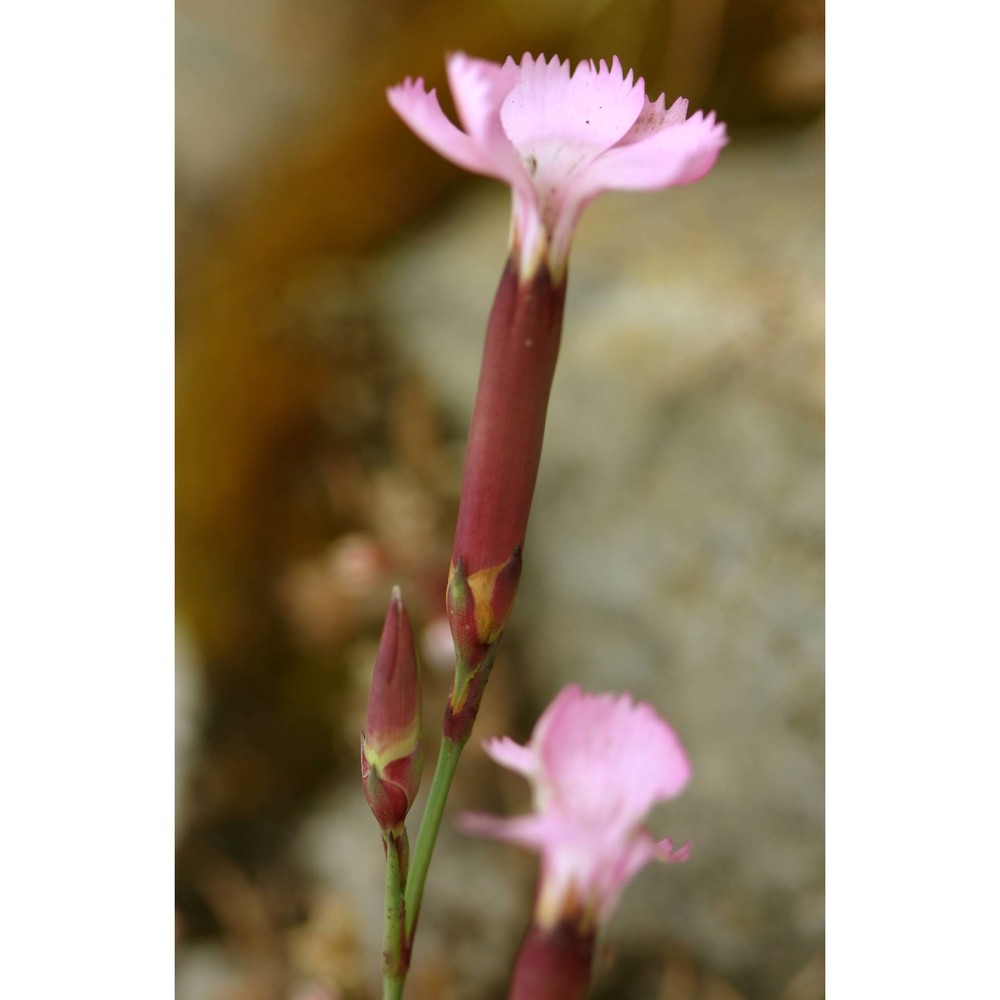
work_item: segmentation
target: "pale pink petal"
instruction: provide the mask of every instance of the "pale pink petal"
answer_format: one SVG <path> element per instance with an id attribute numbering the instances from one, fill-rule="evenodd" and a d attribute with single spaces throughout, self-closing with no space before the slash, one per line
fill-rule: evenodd
<path id="1" fill-rule="evenodd" d="M 617 884 L 624 886 L 650 861 L 654 859 L 666 863 L 677 863 L 685 861 L 690 857 L 691 847 L 690 842 L 674 852 L 672 840 L 665 838 L 657 843 L 646 830 L 639 830 L 634 835 L 627 848 L 621 850 L 613 865 L 609 870 L 609 885 Z"/>
<path id="2" fill-rule="evenodd" d="M 442 156 L 461 167 L 474 172 L 493 175 L 493 169 L 471 138 L 456 127 L 445 115 L 440 106 L 435 89 L 426 93 L 422 79 L 412 80 L 408 77 L 403 83 L 388 89 L 387 94 L 390 105 L 417 136 Z"/>
<path id="3" fill-rule="evenodd" d="M 672 839 L 664 838 L 656 844 L 656 859 L 668 864 L 686 862 L 691 857 L 691 841 L 687 842 L 679 848 L 674 850 Z"/>
<path id="4" fill-rule="evenodd" d="M 531 183 L 522 159 L 503 129 L 500 117 L 500 106 L 519 78 L 518 66 L 509 58 L 502 66 L 489 61 L 471 58 L 462 53 L 454 53 L 447 59 L 447 70 L 450 87 L 460 121 L 490 167 L 490 173 L 522 191 L 530 191 Z"/>
<path id="5" fill-rule="evenodd" d="M 599 901 L 599 917 L 602 922 L 608 919 L 616 906 L 625 888 L 631 880 L 655 855 L 656 848 L 653 840 L 645 831 L 641 831 L 628 842 L 620 846 L 618 854 L 594 871 L 593 890 Z"/>
<path id="6" fill-rule="evenodd" d="M 550 825 L 541 834 L 545 842 L 535 847 L 542 852 L 542 883 L 538 906 L 539 923 L 550 926 L 559 921 L 565 904 L 574 903 L 603 923 L 609 919 L 625 888 L 638 872 L 652 860 L 674 862 L 685 860 L 690 851 L 689 845 L 677 852 L 672 852 L 669 839 L 657 843 L 645 830 L 639 830 L 626 837 L 609 835 L 607 830 L 585 829 L 564 816 L 560 819 L 550 818 Z"/>
<path id="7" fill-rule="evenodd" d="M 603 61 L 598 69 L 591 63 L 581 63 L 571 76 L 568 61 L 534 59 L 526 53 L 520 65 L 520 80 L 503 102 L 500 114 L 504 130 L 520 154 L 531 181 L 531 191 L 515 201 L 515 226 L 518 234 L 529 230 L 532 238 L 521 240 L 521 269 L 530 274 L 544 255 L 565 212 L 566 197 L 573 176 L 625 135 L 638 116 L 645 101 L 642 80 L 633 83 L 631 70 L 626 78 L 616 58 L 610 70 Z M 565 253 L 548 253 L 549 263 L 555 275 L 561 274 L 565 264 Z"/>
<path id="8" fill-rule="evenodd" d="M 620 846 L 616 855 L 607 858 L 605 863 L 594 868 L 590 887 L 597 904 L 599 922 L 603 923 L 609 919 L 627 885 L 651 860 L 659 860 L 669 864 L 687 860 L 690 855 L 690 843 L 675 852 L 669 839 L 656 842 L 644 829 L 637 832 L 629 842 Z"/>
<path id="9" fill-rule="evenodd" d="M 467 834 L 481 836 L 512 843 L 538 850 L 544 850 L 547 843 L 551 842 L 550 825 L 548 819 L 543 815 L 530 815 L 511 818 L 502 818 L 483 813 L 463 812 L 457 819 L 456 824 L 459 830 Z"/>
<path id="10" fill-rule="evenodd" d="M 652 102 L 647 98 L 644 108 L 630 129 L 616 145 L 618 146 L 629 145 L 643 140 L 665 127 L 681 124 L 685 121 L 687 115 L 688 101 L 683 98 L 678 98 L 669 109 L 665 109 L 665 96 L 662 92 L 656 101 Z"/>
<path id="11" fill-rule="evenodd" d="M 470 57 L 459 51 L 448 56 L 446 65 L 449 83 L 460 122 L 471 137 L 480 138 L 490 130 L 495 122 L 499 124 L 499 112 L 503 100 L 518 81 L 519 73 L 516 65 L 510 58 L 502 65 L 490 61 Z"/>
<path id="12" fill-rule="evenodd" d="M 591 62 L 581 62 L 571 76 L 568 61 L 561 64 L 556 56 L 546 64 L 543 56 L 536 60 L 526 53 L 520 65 L 520 81 L 505 99 L 501 108 L 501 117 L 506 134 L 526 158 L 550 147 L 576 147 L 590 155 L 613 145 L 626 134 L 641 112 L 645 99 L 642 81 L 633 82 L 632 71 L 626 77 L 616 56 L 610 69 L 602 60 L 599 69 Z"/>
<path id="13" fill-rule="evenodd" d="M 462 53 L 455 53 L 448 57 L 447 67 L 450 86 L 460 120 L 488 166 L 487 172 L 511 185 L 513 195 L 512 244 L 517 244 L 524 259 L 538 259 L 544 252 L 546 241 L 534 186 L 521 155 L 511 142 L 503 128 L 500 117 L 500 108 L 504 99 L 519 80 L 521 70 L 510 57 L 503 65 L 469 57 Z"/>
<path id="14" fill-rule="evenodd" d="M 600 907 L 601 888 L 598 883 L 604 855 L 568 829 L 560 840 L 553 838 L 542 850 L 542 859 L 540 885 L 536 907 L 536 920 L 543 928 L 552 928 L 569 914 L 565 911 L 571 907 L 595 915 Z"/>
<path id="15" fill-rule="evenodd" d="M 681 124 L 668 126 L 640 141 L 619 145 L 609 150 L 589 166 L 585 176 L 579 175 L 574 196 L 587 200 L 603 190 L 618 189 L 656 189 L 693 182 L 709 171 L 727 140 L 725 125 L 716 122 L 714 113 L 706 117 L 699 111 Z"/>
<path id="16" fill-rule="evenodd" d="M 690 778 L 690 763 L 674 731 L 646 704 L 635 705 L 629 696 L 587 695 L 571 687 L 554 703 L 540 739 L 532 738 L 541 763 L 541 778 L 552 788 L 555 798 L 572 802 L 574 811 L 592 818 L 595 823 L 604 823 L 622 829 L 630 829 L 640 822 L 654 803 L 677 795 Z"/>
<path id="17" fill-rule="evenodd" d="M 552 228 L 550 244 L 552 257 L 557 260 L 566 260 L 574 231 L 584 208 L 601 192 L 609 190 L 652 190 L 695 182 L 710 170 L 727 140 L 725 126 L 715 121 L 714 113 L 705 118 L 701 112 L 697 112 L 681 124 L 669 124 L 645 138 L 621 142 L 586 164 L 571 177 L 562 195 L 559 214 Z M 664 120 L 677 106 L 677 102 L 669 111 L 664 112 Z"/>
<path id="18" fill-rule="evenodd" d="M 535 753 L 528 747 L 523 746 L 506 737 L 500 737 L 486 740 L 482 744 L 486 752 L 495 762 L 508 769 L 529 778 L 533 777 L 537 770 L 537 759 Z"/>
<path id="19" fill-rule="evenodd" d="M 575 685 L 564 689 L 541 716 L 526 747 L 504 738 L 487 742 L 487 750 L 498 762 L 528 777 L 534 789 L 535 813 L 509 820 L 469 813 L 460 820 L 463 830 L 527 846 L 542 854 L 542 873 L 535 918 L 541 927 L 554 927 L 559 920 L 572 919 L 590 927 L 607 920 L 629 880 L 652 859 L 675 863 L 689 857 L 690 844 L 675 851 L 669 838 L 657 842 L 641 825 L 651 804 L 676 795 L 688 780 L 691 766 L 672 728 L 646 703 L 635 704 L 630 695 L 588 694 Z"/>
<path id="20" fill-rule="evenodd" d="M 544 711 L 536 723 L 532 733 L 530 741 L 531 745 L 537 749 L 548 744 L 548 733 L 552 726 L 556 724 L 564 712 L 572 712 L 575 706 L 586 697 L 580 685 L 571 684 L 562 689 Z"/>
<path id="21" fill-rule="evenodd" d="M 448 76 L 460 120 L 466 131 L 462 132 L 444 116 L 434 92 L 425 93 L 422 81 L 408 81 L 388 91 L 391 104 L 418 136 L 451 161 L 467 169 L 504 180 L 513 188 L 511 244 L 523 276 L 531 275 L 544 261 L 557 280 L 564 274 L 573 232 L 584 207 L 601 191 L 613 189 L 652 189 L 693 182 L 709 171 L 726 139 L 724 126 L 698 112 L 686 121 L 687 101 L 680 98 L 667 109 L 663 94 L 654 102 L 646 98 L 643 81 L 625 73 L 616 56 L 611 65 L 580 62 L 571 74 L 569 62 L 524 54 L 519 65 L 510 58 L 502 65 L 456 53 L 448 58 Z"/>

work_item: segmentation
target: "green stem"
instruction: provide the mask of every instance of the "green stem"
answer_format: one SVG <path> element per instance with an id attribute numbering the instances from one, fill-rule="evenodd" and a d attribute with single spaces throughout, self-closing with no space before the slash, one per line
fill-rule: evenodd
<path id="1" fill-rule="evenodd" d="M 404 938 L 405 911 L 404 896 L 408 850 L 407 834 L 405 828 L 398 837 L 387 831 L 383 834 L 386 850 L 385 905 L 383 943 L 383 1000 L 401 1000 L 408 964 L 408 951 Z"/>
<path id="2" fill-rule="evenodd" d="M 458 742 L 445 736 L 442 742 L 424 813 L 422 819 L 405 886 L 405 939 L 409 948 L 412 942 L 431 858 L 453 776 L 465 741 Z"/>
<path id="3" fill-rule="evenodd" d="M 405 857 L 403 863 L 404 900 L 403 904 L 402 964 L 398 987 L 400 993 L 390 994 L 387 979 L 385 998 L 396 1000 L 401 996 L 402 983 L 408 970 L 414 935 L 420 911 L 423 893 L 433 851 L 443 816 L 445 805 L 459 758 L 471 732 L 485 687 L 496 655 L 499 640 L 495 640 L 487 649 L 469 685 L 464 706 L 456 717 L 451 707 L 455 684 L 445 714 L 441 745 L 414 851 L 407 866 Z M 387 921 L 388 917 L 388 887 L 387 883 Z"/>

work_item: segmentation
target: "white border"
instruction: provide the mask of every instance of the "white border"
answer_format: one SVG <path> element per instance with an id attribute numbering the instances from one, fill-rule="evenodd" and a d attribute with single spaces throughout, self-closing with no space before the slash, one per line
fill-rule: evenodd
<path id="1" fill-rule="evenodd" d="M 995 993 L 997 740 L 998 510 L 997 321 L 997 189 L 992 106 L 998 92 L 994 43 L 983 9 L 969 4 L 941 8 L 832 4 L 828 32 L 828 392 L 828 997 L 973 997 Z"/>
<path id="2" fill-rule="evenodd" d="M 173 514 L 173 9 L 165 4 L 112 4 L 15 5 L 5 12 L 0 61 L 4 151 L 0 166 L 0 240 L 4 249 L 0 301 L 0 427 L 3 467 L 0 507 L 4 592 L 0 651 L 4 680 L 0 706 L 0 758 L 2 762 L 4 962 L 0 964 L 0 995 L 168 998 L 173 993 Z"/>

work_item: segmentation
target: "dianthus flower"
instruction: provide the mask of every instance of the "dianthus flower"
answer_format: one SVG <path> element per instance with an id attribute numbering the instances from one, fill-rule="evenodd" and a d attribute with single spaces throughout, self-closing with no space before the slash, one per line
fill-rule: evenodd
<path id="1" fill-rule="evenodd" d="M 586 933 L 607 922 L 626 884 L 649 861 L 679 862 L 689 858 L 690 844 L 675 850 L 671 839 L 656 840 L 642 825 L 652 806 L 679 794 L 690 779 L 690 764 L 675 731 L 646 703 L 634 703 L 629 695 L 586 694 L 576 685 L 563 690 L 540 718 L 526 747 L 505 737 L 485 742 L 486 751 L 496 762 L 528 778 L 533 790 L 534 814 L 510 819 L 467 813 L 461 820 L 464 831 L 528 846 L 542 853 L 542 869 L 534 922 L 545 931 L 567 922 Z"/>
<path id="2" fill-rule="evenodd" d="M 388 91 L 390 105 L 423 141 L 460 167 L 506 181 L 513 190 L 512 240 L 522 277 L 531 276 L 544 261 L 557 284 L 564 274 L 573 231 L 584 207 L 600 192 L 613 189 L 653 190 L 693 182 L 709 171 L 726 140 L 725 126 L 699 111 L 687 118 L 687 100 L 680 98 L 667 108 L 663 94 L 654 102 L 647 98 L 643 79 L 624 74 L 617 56 L 610 65 L 582 60 L 571 74 L 569 61 L 524 55 L 518 65 L 511 57 L 502 65 L 456 53 L 447 58 L 448 80 L 463 132 L 442 111 L 435 91 L 426 92 L 422 79 L 408 79 Z"/>
<path id="3" fill-rule="evenodd" d="M 445 720 L 445 736 L 462 744 L 468 738 L 496 650 L 516 596 L 529 513 L 539 467 L 548 401 L 559 350 L 566 290 L 566 267 L 573 231 L 583 209 L 601 191 L 612 189 L 655 189 L 697 181 L 711 168 L 726 140 L 725 127 L 711 114 L 687 114 L 687 100 L 647 99 L 643 79 L 624 74 L 620 62 L 580 62 L 572 73 L 568 62 L 525 54 L 518 64 L 510 57 L 502 65 L 456 53 L 447 58 L 447 73 L 461 129 L 445 116 L 434 90 L 427 92 L 422 79 L 408 79 L 387 91 L 390 104 L 417 135 L 440 154 L 463 168 L 508 182 L 513 194 L 510 252 L 490 314 L 475 405 L 469 433 L 447 596 L 447 609 L 457 653 L 456 675 Z"/>

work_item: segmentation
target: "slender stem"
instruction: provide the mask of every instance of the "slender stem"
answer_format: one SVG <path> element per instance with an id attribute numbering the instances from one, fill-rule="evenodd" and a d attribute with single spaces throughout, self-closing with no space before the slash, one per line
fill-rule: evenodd
<path id="1" fill-rule="evenodd" d="M 445 737 L 442 742 L 424 813 L 422 819 L 405 886 L 405 937 L 407 947 L 411 946 L 431 857 L 443 814 L 445 804 L 455 770 L 465 742 L 461 742 Z"/>
<path id="2" fill-rule="evenodd" d="M 404 941 L 404 926 L 405 922 L 404 895 L 408 849 L 407 833 L 404 829 L 398 838 L 388 831 L 383 834 L 386 850 L 385 906 L 383 943 L 383 1000 L 401 1000 L 408 963 L 408 950 Z"/>

